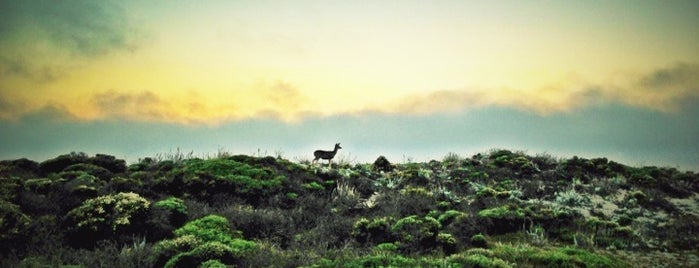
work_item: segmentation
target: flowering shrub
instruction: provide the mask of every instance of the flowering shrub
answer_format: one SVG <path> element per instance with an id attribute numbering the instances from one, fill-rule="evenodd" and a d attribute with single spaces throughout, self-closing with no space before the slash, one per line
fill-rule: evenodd
<path id="1" fill-rule="evenodd" d="M 140 231 L 139 227 L 145 223 L 147 212 L 150 206 L 150 202 L 136 193 L 117 193 L 119 194 L 101 196 L 84 201 L 80 206 L 71 210 L 67 215 L 73 232 L 76 235 L 76 242 L 78 242 L 84 246 L 83 242 L 95 242 L 90 239 L 83 239 L 78 237 L 89 237 L 97 240 L 109 237 L 113 235 L 118 235 L 132 233 Z"/>

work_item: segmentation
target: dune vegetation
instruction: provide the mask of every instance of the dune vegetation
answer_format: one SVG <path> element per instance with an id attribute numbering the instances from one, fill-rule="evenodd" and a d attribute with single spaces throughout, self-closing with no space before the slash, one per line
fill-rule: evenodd
<path id="1" fill-rule="evenodd" d="M 179 154 L 141 159 L 131 165 L 110 155 L 71 153 L 41 162 L 24 159 L 0 161 L 0 267 L 696 267 L 699 263 L 699 174 L 665 167 L 633 167 L 603 158 L 588 159 L 577 157 L 566 159 L 496 149 L 470 156 L 449 153 L 440 160 L 421 163 L 406 161 L 396 164 L 381 156 L 372 163 L 352 163 L 342 160 L 331 168 L 302 161 L 290 161 L 281 157 L 220 154 L 203 158 Z"/>

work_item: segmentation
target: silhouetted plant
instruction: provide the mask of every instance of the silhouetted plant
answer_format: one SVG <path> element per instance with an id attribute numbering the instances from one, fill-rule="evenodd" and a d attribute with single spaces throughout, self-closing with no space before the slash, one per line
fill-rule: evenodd
<path id="1" fill-rule="evenodd" d="M 374 162 L 372 166 L 372 170 L 380 172 L 388 172 L 393 171 L 394 167 L 388 160 L 387 158 L 383 156 L 379 156 Z"/>
<path id="2" fill-rule="evenodd" d="M 87 162 L 88 156 L 84 153 L 71 152 L 70 154 L 61 155 L 55 158 L 44 161 L 39 164 L 39 169 L 42 174 L 56 173 L 64 170 L 65 168 L 74 164 L 83 163 Z"/>
<path id="3" fill-rule="evenodd" d="M 24 158 L 13 160 L 4 160 L 0 161 L 0 177 L 25 177 L 23 178 L 33 177 L 37 176 L 39 172 L 39 165 L 37 162 Z"/>
<path id="4" fill-rule="evenodd" d="M 110 155 L 100 154 L 96 154 L 95 156 L 89 159 L 89 161 L 91 164 L 99 166 L 108 170 L 112 173 L 116 173 L 116 174 L 125 172 L 127 170 L 126 161 L 121 159 L 116 159 L 116 157 Z"/>

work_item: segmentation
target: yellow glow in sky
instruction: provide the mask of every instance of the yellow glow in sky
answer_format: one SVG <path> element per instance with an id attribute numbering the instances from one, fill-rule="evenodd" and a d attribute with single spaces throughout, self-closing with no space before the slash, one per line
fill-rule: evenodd
<path id="1" fill-rule="evenodd" d="M 699 96 L 697 86 L 699 34 L 698 6 L 693 2 L 595 2 L 448 1 L 348 2 L 336 1 L 215 1 L 204 3 L 173 1 L 156 4 L 139 1 L 92 3 L 78 7 L 63 3 L 48 6 L 30 1 L 5 4 L 0 39 L 0 118 L 13 118 L 46 106 L 59 106 L 82 120 L 121 118 L 133 120 L 214 123 L 268 116 L 291 122 L 309 115 L 328 115 L 374 111 L 417 114 L 457 111 L 490 105 L 512 106 L 545 114 L 569 111 L 591 103 L 610 101 L 664 111 L 686 96 Z"/>

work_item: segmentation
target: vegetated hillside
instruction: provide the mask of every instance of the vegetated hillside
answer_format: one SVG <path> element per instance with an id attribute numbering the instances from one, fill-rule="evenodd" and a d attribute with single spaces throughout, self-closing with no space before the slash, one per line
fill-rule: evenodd
<path id="1" fill-rule="evenodd" d="M 369 164 L 341 163 L 331 168 L 291 162 L 281 158 L 223 154 L 208 159 L 188 158 L 177 155 L 163 159 L 146 158 L 132 165 L 108 155 L 88 156 L 82 153 L 67 154 L 39 163 L 25 159 L 0 161 L 0 267 L 36 267 L 70 265 L 85 267 L 376 267 L 566 267 L 699 266 L 699 175 L 670 168 L 626 166 L 604 158 L 586 159 L 576 157 L 561 160 L 545 155 L 532 156 L 506 150 L 495 150 L 467 158 L 451 153 L 438 162 L 393 164 L 383 157 Z"/>

